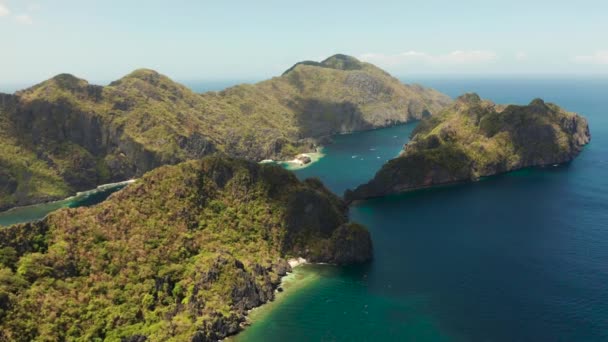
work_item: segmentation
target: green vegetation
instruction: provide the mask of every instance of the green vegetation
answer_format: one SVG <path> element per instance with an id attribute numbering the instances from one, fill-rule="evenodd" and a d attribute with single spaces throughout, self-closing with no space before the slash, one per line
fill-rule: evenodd
<path id="1" fill-rule="evenodd" d="M 142 341 L 145 336 L 148 341 L 203 341 L 216 340 L 238 331 L 248 310 L 274 298 L 274 291 L 280 279 L 290 268 L 285 257 L 304 257 L 312 261 L 343 263 L 364 261 L 372 257 L 369 233 L 362 226 L 347 222 L 346 205 L 314 178 L 300 182 L 292 173 L 274 165 L 261 165 L 247 161 L 207 156 L 202 160 L 160 167 L 95 207 L 59 210 L 40 222 L 12 226 L 0 231 L 0 340 L 21 341 Z"/>
<path id="2" fill-rule="evenodd" d="M 101 183 L 119 181 L 134 177 L 161 165 L 172 164 L 216 153 L 258 161 L 265 159 L 290 159 L 297 153 L 313 150 L 320 140 L 332 134 L 374 128 L 410 121 L 438 111 L 450 102 L 449 98 L 433 90 L 403 84 L 375 66 L 344 55 L 335 55 L 320 63 L 312 62 L 298 63 L 283 75 L 254 85 L 240 85 L 218 92 L 198 94 L 152 70 L 138 70 L 105 87 L 95 86 L 68 74 L 63 74 L 14 95 L 0 95 L 0 209 L 60 198 L 77 191 L 93 188 Z"/>
<path id="3" fill-rule="evenodd" d="M 555 105 L 536 99 L 526 106 L 502 106 L 481 99 L 475 94 L 466 94 L 457 99 L 454 104 L 437 115 L 423 119 L 412 134 L 412 138 L 401 155 L 385 164 L 372 181 L 347 194 L 348 198 L 355 199 L 372 197 L 435 185 L 474 180 L 483 177 L 527 167 L 564 163 L 574 159 L 590 139 L 589 128 L 586 119 L 576 114 L 567 112 Z"/>
<path id="4" fill-rule="evenodd" d="M 294 70 L 297 66 L 302 65 L 306 65 L 327 68 L 339 70 L 361 70 L 367 68 L 371 69 L 371 65 L 358 61 L 356 58 L 349 56 L 341 54 L 336 55 L 332 56 L 321 62 L 309 61 L 305 61 L 297 63 L 292 67 L 284 72 L 283 76 L 289 73 Z"/>

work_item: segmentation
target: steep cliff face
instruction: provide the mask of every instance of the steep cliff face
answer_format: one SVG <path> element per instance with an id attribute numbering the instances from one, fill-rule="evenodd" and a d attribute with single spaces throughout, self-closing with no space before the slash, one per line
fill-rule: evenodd
<path id="1" fill-rule="evenodd" d="M 108 93 L 103 87 L 93 86 L 70 75 L 60 75 L 50 80 L 12 96 L 13 104 L 0 110 L 0 146 L 5 153 L 0 158 L 0 171 L 16 182 L 11 189 L 0 189 L 0 210 L 12 206 L 24 205 L 54 199 L 63 198 L 77 191 L 94 188 L 98 184 L 131 178 L 160 165 L 175 163 L 188 157 L 198 157 L 205 154 L 165 154 L 137 140 L 135 136 L 125 131 L 124 125 L 113 118 L 114 113 L 105 111 L 108 105 Z M 176 141 L 177 136 L 166 134 L 167 139 Z"/>
<path id="2" fill-rule="evenodd" d="M 369 260 L 372 253 L 370 235 L 364 228 L 347 220 L 347 207 L 341 199 L 332 194 L 317 180 L 299 181 L 292 173 L 275 166 L 218 157 L 207 157 L 201 160 L 160 167 L 95 207 L 59 210 L 39 222 L 13 226 L 0 230 L 0 340 L 29 341 L 41 337 L 47 340 L 92 340 L 99 339 L 139 341 L 145 338 L 203 341 L 214 341 L 237 332 L 246 318 L 247 311 L 272 299 L 281 277 L 291 270 L 286 258 L 304 257 L 313 261 L 343 264 Z"/>
<path id="3" fill-rule="evenodd" d="M 0 209 L 65 197 L 74 192 L 92 188 L 100 183 L 118 181 L 138 176 L 160 165 L 171 164 L 216 153 L 253 160 L 290 158 L 300 152 L 309 151 L 322 139 L 330 134 L 374 128 L 409 121 L 437 111 L 451 100 L 438 92 L 417 86 L 405 86 L 380 69 L 347 56 L 337 55 L 315 65 L 299 64 L 283 75 L 254 85 L 240 85 L 221 92 L 198 94 L 152 70 L 140 69 L 105 87 L 92 85 L 71 75 L 63 74 L 16 94 L 0 96 L 0 148 L 4 153 L 0 157 L 0 174 L 6 176 L 0 185 Z"/>
<path id="4" fill-rule="evenodd" d="M 299 63 L 284 73 L 281 78 L 269 81 L 275 88 L 277 83 L 286 83 L 292 91 L 289 105 L 296 110 L 296 114 L 304 135 L 317 136 L 383 127 L 422 118 L 423 116 L 437 113 L 451 102 L 450 98 L 436 91 L 416 85 L 405 85 L 384 71 L 371 64 L 362 62 L 352 57 L 343 55 L 335 55 L 319 63 Z"/>
<path id="5" fill-rule="evenodd" d="M 548 104 L 540 99 L 536 99 L 526 106 L 509 105 L 505 106 L 496 105 L 489 101 L 482 101 L 477 94 L 468 94 L 458 98 L 454 105 L 434 117 L 423 120 L 413 133 L 412 138 L 399 157 L 388 162 L 369 183 L 359 187 L 353 192 L 349 191 L 346 195 L 351 200 L 368 198 L 420 188 L 451 183 L 476 180 L 480 178 L 527 167 L 551 165 L 568 162 L 575 158 L 590 140 L 589 128 L 586 119 L 576 114 L 567 112 L 553 104 Z"/>
<path id="6" fill-rule="evenodd" d="M 335 55 L 322 62 L 299 62 L 279 77 L 251 85 L 239 85 L 217 93 L 212 92 L 202 95 L 209 106 L 224 115 L 213 116 L 214 124 L 227 127 L 222 144 L 230 155 L 257 159 L 293 157 L 299 152 L 309 150 L 322 139 L 333 134 L 383 127 L 418 119 L 428 114 L 436 113 L 451 102 L 450 98 L 436 91 L 418 86 L 404 85 L 384 71 L 372 65 L 344 55 Z M 247 129 L 244 133 L 235 128 L 246 124 Z"/>

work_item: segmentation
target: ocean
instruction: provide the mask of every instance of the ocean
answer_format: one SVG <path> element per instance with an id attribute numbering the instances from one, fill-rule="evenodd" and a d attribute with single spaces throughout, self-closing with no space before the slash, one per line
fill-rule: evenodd
<path id="1" fill-rule="evenodd" d="M 587 116 L 593 140 L 573 163 L 557 167 L 523 170 L 473 183 L 413 192 L 359 203 L 351 208 L 350 218 L 366 225 L 371 232 L 374 245 L 374 260 L 368 264 L 343 268 L 324 265 L 306 266 L 295 272 L 304 285 L 287 287 L 276 302 L 252 314 L 253 325 L 236 337 L 238 341 L 608 341 L 608 176 L 608 80 L 597 79 L 426 79 L 418 81 L 453 96 L 473 91 L 498 103 L 528 103 L 537 96 Z M 326 147 L 324 158 L 307 168 L 295 171 L 300 178 L 318 176 L 333 190 L 340 193 L 370 179 L 385 159 L 397 154 L 414 124 L 336 137 L 334 144 Z"/>
<path id="2" fill-rule="evenodd" d="M 403 80 L 433 87 L 453 97 L 472 91 L 496 102 L 525 104 L 539 97 L 586 116 L 590 124 L 592 141 L 573 163 L 556 167 L 523 170 L 486 179 L 479 182 L 419 191 L 356 203 L 350 210 L 351 219 L 365 224 L 371 232 L 374 245 L 374 260 L 366 264 L 347 267 L 323 265 L 305 265 L 289 276 L 285 289 L 274 302 L 251 312 L 253 325 L 232 339 L 238 341 L 597 341 L 608 340 L 608 176 L 608 80 L 579 78 L 525 79 L 425 79 Z M 330 189 L 339 194 L 369 180 L 385 161 L 397 155 L 414 127 L 416 123 L 383 129 L 338 136 L 322 152 L 326 155 L 311 166 L 294 171 L 300 178 L 320 177 Z M 57 208 L 44 207 L 17 215 L 19 221 L 38 218 Z M 213 85 L 200 86 L 199 90 L 215 90 Z M 0 214 L 0 224 L 14 221 L 9 221 Z M 80 205 L 72 201 L 60 205 Z"/>

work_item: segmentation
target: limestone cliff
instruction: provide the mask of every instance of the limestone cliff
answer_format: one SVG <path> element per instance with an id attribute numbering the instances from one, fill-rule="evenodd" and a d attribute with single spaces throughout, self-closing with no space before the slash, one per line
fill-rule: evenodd
<path id="1" fill-rule="evenodd" d="M 586 119 L 576 114 L 567 112 L 553 104 L 548 104 L 538 98 L 525 106 L 511 105 L 505 106 L 482 100 L 475 93 L 462 96 L 450 107 L 434 117 L 423 120 L 412 134 L 412 139 L 405 147 L 401 155 L 385 164 L 369 183 L 359 186 L 356 190 L 347 192 L 346 197 L 351 200 L 374 197 L 437 185 L 476 180 L 480 178 L 523 168 L 566 163 L 575 158 L 590 140 L 589 126 Z"/>

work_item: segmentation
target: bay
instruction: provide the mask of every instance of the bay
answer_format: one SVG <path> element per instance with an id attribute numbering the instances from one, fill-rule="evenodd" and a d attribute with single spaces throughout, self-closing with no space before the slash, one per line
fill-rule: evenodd
<path id="1" fill-rule="evenodd" d="M 14 208 L 0 213 L 0 226 L 8 226 L 19 223 L 23 223 L 42 219 L 47 215 L 52 212 L 62 208 L 72 208 L 95 205 L 102 202 L 106 199 L 113 193 L 123 188 L 132 181 L 123 182 L 101 185 L 94 189 L 87 191 L 81 192 L 74 196 L 62 200 L 34 205 Z"/>
<path id="2" fill-rule="evenodd" d="M 553 168 L 523 170 L 473 183 L 408 193 L 358 203 L 351 208 L 351 218 L 368 226 L 374 242 L 374 260 L 368 264 L 343 268 L 323 265 L 301 269 L 297 272 L 316 274 L 315 279 L 292 291 L 288 287 L 282 299 L 262 316 L 253 318 L 253 325 L 236 337 L 237 341 L 547 341 L 591 341 L 608 340 L 608 182 L 606 177 L 608 166 L 608 79 L 425 79 L 420 82 L 454 96 L 471 90 L 500 103 L 527 103 L 538 96 L 586 116 L 590 122 L 592 141 L 578 158 L 570 164 Z M 324 158 L 307 168 L 296 171 L 299 177 L 319 177 L 338 194 L 368 180 L 380 166 L 379 159 L 370 158 L 372 147 L 389 156 L 399 152 L 405 134 L 393 139 L 393 131 L 412 130 L 410 125 L 338 137 L 326 149 Z M 355 161 L 354 155 L 364 155 L 363 160 Z"/>

